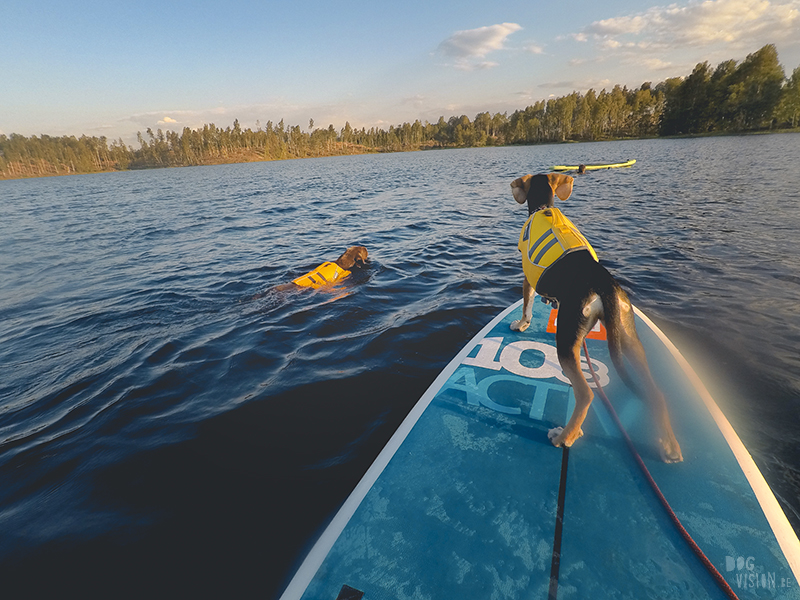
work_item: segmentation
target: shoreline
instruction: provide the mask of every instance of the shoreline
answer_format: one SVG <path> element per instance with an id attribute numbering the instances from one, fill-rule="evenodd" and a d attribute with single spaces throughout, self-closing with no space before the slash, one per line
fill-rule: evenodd
<path id="1" fill-rule="evenodd" d="M 37 174 L 23 174 L 9 176 L 0 172 L 0 181 L 8 181 L 57 177 L 154 170 L 191 167 L 215 166 L 229 164 L 245 164 L 257 162 L 271 162 L 287 160 L 302 160 L 312 158 L 324 158 L 373 154 L 396 153 L 477 148 L 494 148 L 524 146 L 540 146 L 622 141 L 688 139 L 714 137 L 728 137 L 800 133 L 800 127 L 770 130 L 733 132 L 713 132 L 664 136 L 614 137 L 592 140 L 566 140 L 559 142 L 517 143 L 512 144 L 454 145 L 421 144 L 405 149 L 374 148 L 341 142 L 335 142 L 344 146 L 341 152 L 322 152 L 300 156 L 287 156 L 278 158 L 258 156 L 256 151 L 233 152 L 239 156 L 226 155 L 218 157 L 218 160 L 208 159 L 192 164 L 182 164 L 120 168 L 111 168 L 66 172 L 58 172 L 59 166 L 48 163 L 37 165 L 32 161 L 27 165 L 15 162 L 8 166 L 18 165 L 19 170 L 30 169 L 34 166 L 56 172 L 45 172 Z"/>

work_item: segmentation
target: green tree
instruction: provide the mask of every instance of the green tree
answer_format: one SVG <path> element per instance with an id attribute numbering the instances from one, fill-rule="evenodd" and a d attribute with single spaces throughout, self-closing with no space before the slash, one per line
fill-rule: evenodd
<path id="1" fill-rule="evenodd" d="M 728 111 L 728 106 L 727 102 L 729 94 L 729 87 L 736 69 L 737 64 L 735 60 L 727 60 L 719 64 L 712 75 L 709 84 L 709 91 L 708 100 L 712 123 L 712 130 L 726 131 L 733 128 L 734 114 Z"/>
<path id="2" fill-rule="evenodd" d="M 596 95 L 593 89 L 589 89 L 585 95 L 579 95 L 573 115 L 573 128 L 575 136 L 579 139 L 592 139 L 592 108 L 596 100 Z"/>
<path id="3" fill-rule="evenodd" d="M 784 123 L 793 128 L 797 127 L 800 122 L 800 65 L 793 71 L 792 75 L 782 90 L 781 97 L 776 113 L 777 118 L 779 123 Z"/>
<path id="4" fill-rule="evenodd" d="M 627 99 L 627 88 L 615 85 L 607 99 L 608 105 L 609 126 L 611 131 L 612 136 L 619 137 L 627 134 L 629 114 Z"/>
<path id="5" fill-rule="evenodd" d="M 640 88 L 633 93 L 631 107 L 631 126 L 633 135 L 639 137 L 651 136 L 657 133 L 661 113 L 663 109 L 663 96 L 651 88 L 651 84 L 648 82 L 643 84 Z"/>
<path id="6" fill-rule="evenodd" d="M 443 116 L 440 116 L 436 126 L 436 132 L 434 138 L 440 145 L 445 146 L 452 142 L 452 135 L 449 122 L 445 120 Z"/>
<path id="7" fill-rule="evenodd" d="M 728 88 L 728 110 L 733 117 L 734 127 L 738 130 L 758 129 L 771 126 L 775 111 L 781 96 L 781 89 L 786 76 L 778 60 L 777 50 L 773 44 L 768 44 L 756 52 L 747 56 L 731 76 L 731 84 Z"/>
<path id="8" fill-rule="evenodd" d="M 487 140 L 490 139 L 492 127 L 492 118 L 489 112 L 484 112 L 477 114 L 473 122 L 474 127 L 476 134 L 479 138 L 481 143 L 478 145 L 486 145 Z"/>
<path id="9" fill-rule="evenodd" d="M 681 92 L 682 80 L 678 77 L 674 77 L 666 80 L 656 86 L 656 90 L 664 96 L 665 100 L 665 107 L 661 117 L 660 133 L 663 135 L 673 135 L 683 133 L 684 121 L 684 117 L 683 98 Z"/>
<path id="10" fill-rule="evenodd" d="M 692 73 L 683 82 L 680 89 L 681 100 L 680 131 L 684 133 L 703 133 L 709 131 L 713 126 L 713 120 L 710 111 L 709 101 L 712 71 L 707 61 L 697 64 Z"/>
<path id="11" fill-rule="evenodd" d="M 353 130 L 348 120 L 341 132 L 341 138 L 344 143 L 351 143 L 353 136 Z"/>
<path id="12" fill-rule="evenodd" d="M 611 123 L 610 110 L 610 102 L 609 95 L 604 88 L 598 95 L 592 109 L 592 139 L 596 140 L 605 137 L 610 130 Z"/>

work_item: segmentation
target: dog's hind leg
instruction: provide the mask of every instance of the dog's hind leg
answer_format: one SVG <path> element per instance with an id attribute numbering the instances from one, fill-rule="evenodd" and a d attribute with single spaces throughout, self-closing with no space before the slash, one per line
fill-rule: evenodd
<path id="1" fill-rule="evenodd" d="M 530 325 L 532 317 L 532 305 L 534 293 L 534 289 L 528 281 L 526 276 L 523 283 L 523 315 L 521 320 L 514 321 L 510 324 L 510 328 L 515 331 L 524 332 Z"/>
<path id="2" fill-rule="evenodd" d="M 598 315 L 591 313 L 584 314 L 582 306 L 562 303 L 559 308 L 559 320 L 556 332 L 556 342 L 558 359 L 562 369 L 572 385 L 576 403 L 575 408 L 569 420 L 563 430 L 554 429 L 550 431 L 548 435 L 555 446 L 570 447 L 583 433 L 581 427 L 586 417 L 594 395 L 581 369 L 580 357 L 581 345 L 585 337 L 592 328 L 598 319 Z"/>
<path id="3" fill-rule="evenodd" d="M 609 350 L 616 369 L 628 387 L 649 403 L 656 419 L 659 431 L 661 457 L 666 462 L 679 462 L 683 460 L 681 451 L 671 425 L 666 400 L 651 374 L 644 349 L 636 332 L 633 308 L 625 292 L 617 287 L 613 298 L 604 300 L 604 319 L 608 335 Z M 640 391 L 627 373 L 622 355 L 627 358 L 644 389 Z"/>

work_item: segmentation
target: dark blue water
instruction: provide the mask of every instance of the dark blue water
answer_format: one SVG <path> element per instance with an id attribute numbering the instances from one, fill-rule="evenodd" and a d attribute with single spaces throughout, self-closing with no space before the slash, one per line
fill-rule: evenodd
<path id="1" fill-rule="evenodd" d="M 644 141 L 376 155 L 0 182 L 0 580 L 4 597 L 275 597 L 308 546 L 439 371 L 488 319 L 521 296 L 521 269 L 515 243 L 527 212 L 511 199 L 509 183 L 516 177 L 565 163 L 639 159 L 633 169 L 596 172 L 577 178 L 573 197 L 561 205 L 638 303 L 694 361 L 780 499 L 795 528 L 800 531 L 800 258 L 795 242 L 800 228 L 800 134 Z M 355 244 L 369 247 L 371 264 L 334 289 L 279 292 L 273 289 Z"/>

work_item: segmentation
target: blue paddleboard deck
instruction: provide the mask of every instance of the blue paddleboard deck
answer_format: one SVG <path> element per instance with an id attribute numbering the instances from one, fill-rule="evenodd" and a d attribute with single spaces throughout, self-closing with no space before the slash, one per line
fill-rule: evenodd
<path id="1" fill-rule="evenodd" d="M 571 389 L 557 362 L 554 336 L 557 312 L 536 301 L 532 324 L 525 333 L 511 332 L 510 323 L 522 316 L 520 301 L 500 314 L 463 349 L 426 392 L 317 542 L 284 593 L 282 599 L 495 598 L 723 598 L 723 593 L 678 533 L 642 475 L 600 398 L 596 397 L 582 430 L 586 433 L 569 451 L 553 447 L 546 435 L 551 428 L 564 425 L 575 404 Z M 674 428 L 684 454 L 684 463 L 667 465 L 659 460 L 655 428 L 645 405 L 625 387 L 612 368 L 602 327 L 587 339 L 590 356 L 602 385 L 657 483 L 688 531 L 739 597 L 800 598 L 800 543 L 749 455 L 694 373 L 660 331 L 637 310 L 637 328 L 655 378 L 667 397 Z"/>

